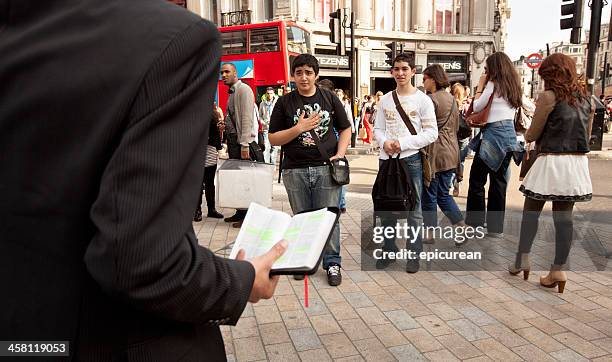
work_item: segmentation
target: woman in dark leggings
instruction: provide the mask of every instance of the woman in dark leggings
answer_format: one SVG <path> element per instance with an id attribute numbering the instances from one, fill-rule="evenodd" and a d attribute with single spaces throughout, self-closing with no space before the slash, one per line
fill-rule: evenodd
<path id="1" fill-rule="evenodd" d="M 215 206 L 215 189 L 214 180 L 217 167 L 218 157 L 218 150 L 222 149 L 219 124 L 222 124 L 223 117 L 219 114 L 220 110 L 215 106 L 210 125 L 208 143 L 206 150 L 206 156 L 203 179 L 200 196 L 194 216 L 194 221 L 198 222 L 202 220 L 202 213 L 201 206 L 203 193 L 205 197 L 208 210 L 207 217 L 216 218 L 223 218 L 222 214 L 216 211 Z"/>
<path id="2" fill-rule="evenodd" d="M 537 157 L 524 179 L 520 189 L 525 194 L 525 199 L 518 251 L 515 263 L 509 266 L 509 272 L 514 275 L 523 271 L 524 279 L 528 278 L 530 267 L 528 256 L 537 232 L 539 216 L 546 201 L 552 201 L 553 217 L 555 228 L 555 258 L 548 275 L 540 278 L 540 284 L 545 287 L 558 287 L 558 292 L 563 293 L 567 278 L 563 270 L 568 258 L 571 246 L 573 232 L 572 211 L 575 202 L 588 201 L 592 198 L 592 187 L 587 158 L 594 108 L 576 74 L 576 65 L 573 59 L 560 53 L 555 53 L 544 60 L 538 72 L 545 83 L 545 91 L 540 95 L 531 126 L 525 136 L 527 142 L 536 142 Z"/>

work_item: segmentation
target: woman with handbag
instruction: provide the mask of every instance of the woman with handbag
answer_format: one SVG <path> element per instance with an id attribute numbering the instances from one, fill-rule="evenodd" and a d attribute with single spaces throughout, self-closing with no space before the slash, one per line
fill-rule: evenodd
<path id="1" fill-rule="evenodd" d="M 467 121 L 470 126 L 482 128 L 480 133 L 470 143 L 470 148 L 475 151 L 475 156 L 470 170 L 469 185 L 466 209 L 466 224 L 476 227 L 483 227 L 486 219 L 488 237 L 503 237 L 504 222 L 509 166 L 513 153 L 519 154 L 521 150 L 517 143 L 514 125 L 514 119 L 517 108 L 521 107 L 522 96 L 519 77 L 509 57 L 504 52 L 498 52 L 493 54 L 486 59 L 485 71 L 480 80 L 473 102 L 470 107 L 473 111 L 468 110 Z M 485 210 L 485 185 L 489 178 L 488 203 Z"/>
<path id="2" fill-rule="evenodd" d="M 575 202 L 590 201 L 592 197 L 592 187 L 587 158 L 594 111 L 594 105 L 587 95 L 577 76 L 575 63 L 573 59 L 561 53 L 556 53 L 546 58 L 539 69 L 538 73 L 545 83 L 545 92 L 540 95 L 531 126 L 525 136 L 527 142 L 537 141 L 537 156 L 519 188 L 525 196 L 518 251 L 515 263 L 509 266 L 509 272 L 514 275 L 523 271 L 524 279 L 528 278 L 530 268 L 528 256 L 537 232 L 539 216 L 546 201 L 552 201 L 553 219 L 555 227 L 555 258 L 548 275 L 540 278 L 540 285 L 551 288 L 557 286 L 559 294 L 563 292 L 567 278 L 563 270 L 568 258 L 573 234 L 572 211 Z"/>
<path id="3" fill-rule="evenodd" d="M 444 89 L 449 86 L 448 76 L 440 64 L 432 64 L 423 70 L 423 86 L 428 92 L 434 106 L 438 130 L 438 137 L 435 142 L 427 146 L 427 151 L 432 168 L 433 178 L 428 186 L 423 185 L 422 207 L 424 224 L 427 230 L 424 243 L 434 242 L 428 228 L 437 226 L 437 206 L 441 209 L 453 225 L 463 225 L 463 216 L 453 198 L 449 193 L 459 160 L 459 149 L 457 137 L 459 109 L 454 97 Z"/>

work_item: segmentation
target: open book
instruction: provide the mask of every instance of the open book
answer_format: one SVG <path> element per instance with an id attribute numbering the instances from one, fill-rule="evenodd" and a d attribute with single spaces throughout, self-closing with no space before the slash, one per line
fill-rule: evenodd
<path id="1" fill-rule="evenodd" d="M 292 217 L 284 212 L 272 210 L 255 203 L 251 203 L 229 257 L 233 259 L 237 256 L 239 249 L 245 249 L 247 259 L 264 254 L 282 239 L 288 243 L 287 251 L 273 264 L 271 274 L 314 274 L 317 269 L 327 242 L 330 237 L 339 215 L 336 210 L 323 208 L 318 210 L 301 213 Z"/>

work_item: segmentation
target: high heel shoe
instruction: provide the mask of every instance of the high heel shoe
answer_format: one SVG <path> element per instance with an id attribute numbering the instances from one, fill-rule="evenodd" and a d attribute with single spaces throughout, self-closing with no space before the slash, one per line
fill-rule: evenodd
<path id="1" fill-rule="evenodd" d="M 517 253 L 515 263 L 508 266 L 508 270 L 511 275 L 516 275 L 523 271 L 523 276 L 524 280 L 528 280 L 528 277 L 530 272 L 529 253 Z"/>
<path id="2" fill-rule="evenodd" d="M 560 265 L 551 265 L 551 269 L 548 275 L 544 277 L 540 277 L 540 284 L 545 287 L 550 288 L 558 287 L 558 293 L 563 293 L 566 284 L 567 278 L 565 272 L 561 270 L 562 266 Z"/>

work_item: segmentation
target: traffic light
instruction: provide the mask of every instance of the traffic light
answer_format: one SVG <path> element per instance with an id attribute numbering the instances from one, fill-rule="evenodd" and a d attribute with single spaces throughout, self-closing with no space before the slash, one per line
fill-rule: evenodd
<path id="1" fill-rule="evenodd" d="M 571 1 L 567 1 L 562 3 L 561 8 L 561 13 L 562 17 L 560 20 L 560 29 L 572 29 L 570 38 L 570 42 L 574 44 L 579 44 L 581 41 L 582 15 L 583 13 L 583 0 L 573 0 Z"/>
<path id="2" fill-rule="evenodd" d="M 329 14 L 330 18 L 329 24 L 330 32 L 330 41 L 335 44 L 337 44 L 337 55 L 346 55 L 346 43 L 345 24 L 346 10 L 343 8 L 341 8 Z"/>
<path id="3" fill-rule="evenodd" d="M 388 64 L 392 67 L 393 67 L 393 61 L 396 56 L 397 56 L 398 52 L 398 43 L 394 41 L 389 43 L 385 43 L 385 46 L 390 50 L 386 51 L 385 50 L 386 58 L 388 58 L 384 61 Z"/>

